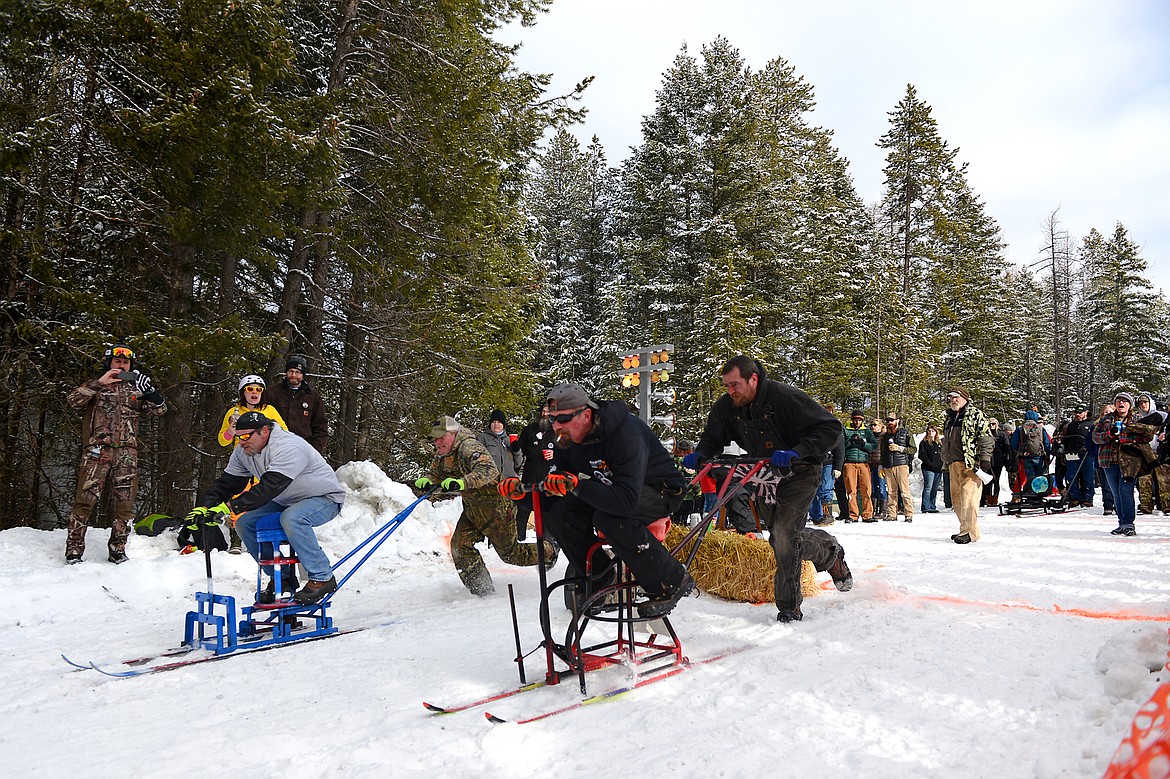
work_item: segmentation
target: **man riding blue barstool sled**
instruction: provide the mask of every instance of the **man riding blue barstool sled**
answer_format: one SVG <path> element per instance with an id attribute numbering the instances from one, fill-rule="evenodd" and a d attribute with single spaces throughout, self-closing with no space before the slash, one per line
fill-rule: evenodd
<path id="1" fill-rule="evenodd" d="M 346 494 L 334 471 L 317 451 L 304 439 L 275 425 L 271 419 L 258 412 L 249 412 L 240 416 L 236 424 L 236 438 L 240 444 L 234 450 L 225 469 L 188 517 L 188 525 L 214 513 L 226 515 L 240 513 L 236 527 L 246 549 L 271 578 L 258 595 L 259 604 L 282 602 L 285 594 L 292 593 L 292 600 L 299 604 L 318 604 L 338 587 L 328 557 L 320 547 L 314 529 L 337 517 Z M 283 535 L 306 571 L 309 581 L 298 591 L 295 573 L 274 573 L 272 560 L 289 564 L 292 552 L 284 556 L 279 550 Z M 252 479 L 258 480 L 250 489 L 245 489 Z"/>

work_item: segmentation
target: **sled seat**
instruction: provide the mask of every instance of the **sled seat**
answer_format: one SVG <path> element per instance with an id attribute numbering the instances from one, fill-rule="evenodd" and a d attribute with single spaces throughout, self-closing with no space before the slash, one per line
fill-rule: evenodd
<path id="1" fill-rule="evenodd" d="M 672 526 L 671 516 L 664 516 L 646 526 L 650 534 L 660 542 L 664 542 Z M 594 573 L 593 564 L 594 552 L 600 549 L 609 549 L 604 533 L 598 531 L 598 540 L 590 549 L 586 557 L 586 575 L 591 577 Z M 613 558 L 613 563 L 617 568 L 617 581 L 633 581 L 633 577 L 623 563 L 611 552 L 606 552 Z"/>
<path id="2" fill-rule="evenodd" d="M 664 516 L 655 521 L 647 526 L 647 531 L 660 542 L 664 542 L 672 526 L 672 521 L 670 516 Z M 599 530 L 598 535 L 599 539 L 604 542 L 606 537 Z"/>
<path id="3" fill-rule="evenodd" d="M 258 561 L 261 568 L 257 575 L 257 601 L 263 586 L 261 571 L 263 566 L 270 565 L 273 569 L 274 586 L 277 593 L 282 592 L 283 577 L 292 574 L 293 566 L 299 563 L 299 559 L 291 545 L 280 522 L 280 513 L 271 513 L 258 519 L 256 525 L 256 535 L 259 548 Z"/>

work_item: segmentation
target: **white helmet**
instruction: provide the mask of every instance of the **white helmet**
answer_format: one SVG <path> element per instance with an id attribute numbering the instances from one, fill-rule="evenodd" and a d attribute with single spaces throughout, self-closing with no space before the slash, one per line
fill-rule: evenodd
<path id="1" fill-rule="evenodd" d="M 266 384 L 263 378 L 258 375 L 245 375 L 240 380 L 238 387 L 239 392 L 242 393 L 245 386 L 252 385 L 258 385 L 262 388 L 266 388 Z"/>

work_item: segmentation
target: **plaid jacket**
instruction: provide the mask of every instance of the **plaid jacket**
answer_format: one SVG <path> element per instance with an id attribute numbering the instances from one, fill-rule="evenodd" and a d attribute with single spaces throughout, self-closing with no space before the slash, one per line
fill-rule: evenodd
<path id="1" fill-rule="evenodd" d="M 1142 424 L 1122 419 L 1115 413 L 1111 412 L 1102 416 L 1092 427 L 1092 440 L 1099 445 L 1097 454 L 1099 467 L 1106 468 L 1115 465 L 1121 465 L 1124 457 L 1121 447 L 1148 448 L 1148 444 L 1158 432 L 1158 426 Z M 1115 429 L 1115 424 L 1118 420 L 1124 423 L 1119 434 Z M 1130 415 L 1127 420 L 1132 420 L 1134 416 Z"/>

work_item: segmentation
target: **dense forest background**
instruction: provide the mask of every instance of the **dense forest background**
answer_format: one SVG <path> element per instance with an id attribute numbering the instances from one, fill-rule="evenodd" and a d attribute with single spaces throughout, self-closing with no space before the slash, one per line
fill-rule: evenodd
<path id="1" fill-rule="evenodd" d="M 98 373 L 100 355 L 111 341 L 127 341 L 169 400 L 169 414 L 144 423 L 140 502 L 147 509 L 183 513 L 227 458 L 213 439 L 241 374 L 258 372 L 276 381 L 289 353 L 302 353 L 331 413 L 330 461 L 370 459 L 401 479 L 429 460 L 428 421 L 447 412 L 478 429 L 495 406 L 521 425 L 549 385 L 573 379 L 603 397 L 635 397 L 617 382 L 619 352 L 652 343 L 674 343 L 675 432 L 693 437 L 719 389 L 718 366 L 736 352 L 759 356 L 772 375 L 842 409 L 900 410 L 913 430 L 942 418 L 944 392 L 961 382 L 987 412 L 1014 419 L 1033 404 L 1052 418 L 1122 387 L 1164 391 L 1170 369 L 1167 302 L 1145 277 L 1146 263 L 1122 223 L 1074 239 L 1053 210 L 1034 265 L 1008 263 L 998 227 L 967 182 L 966 167 L 912 84 L 889 113 L 883 198 L 862 203 L 829 129 L 810 125 L 815 90 L 780 57 L 753 71 L 728 39 L 717 38 L 696 54 L 682 47 L 642 122 L 642 142 L 620 166 L 608 165 L 598 139 L 584 148 L 565 129 L 581 119 L 588 80 L 566 95 L 547 95 L 548 76 L 521 72 L 492 34 L 508 22 L 533 22 L 548 0 L 296 0 L 238 3 L 225 0 L 0 0 L 0 391 L 4 396 L 0 433 L 0 526 L 61 527 L 72 501 L 81 416 L 64 403 L 66 391 Z"/>

